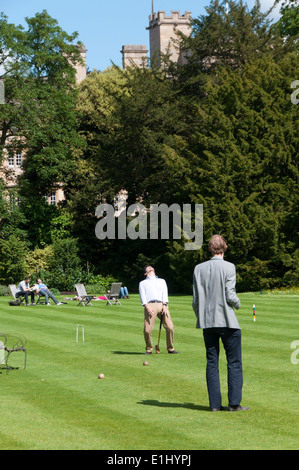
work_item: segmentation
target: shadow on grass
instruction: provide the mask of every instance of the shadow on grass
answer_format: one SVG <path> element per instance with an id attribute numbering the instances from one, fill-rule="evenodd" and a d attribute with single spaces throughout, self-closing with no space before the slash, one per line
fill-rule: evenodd
<path id="1" fill-rule="evenodd" d="M 9 371 L 14 370 L 19 370 L 19 367 L 7 366 L 7 368 L 4 364 L 3 366 L 0 366 L 0 374 L 2 374 L 2 371 L 6 371 L 7 375 Z"/>
<path id="2" fill-rule="evenodd" d="M 122 351 L 113 351 L 112 350 L 113 354 L 126 355 L 144 355 L 144 353 L 142 352 L 138 352 Z"/>
<path id="3" fill-rule="evenodd" d="M 145 400 L 136 403 L 138 404 L 161 407 L 166 408 L 185 408 L 193 410 L 202 411 L 209 411 L 210 413 L 210 408 L 207 406 L 196 405 L 192 403 L 183 403 L 165 402 L 161 402 L 157 400 Z"/>

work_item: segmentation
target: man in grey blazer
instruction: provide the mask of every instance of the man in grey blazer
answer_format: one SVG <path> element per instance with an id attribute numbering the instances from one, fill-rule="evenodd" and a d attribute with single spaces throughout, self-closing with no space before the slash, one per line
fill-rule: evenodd
<path id="1" fill-rule="evenodd" d="M 224 254 L 228 248 L 223 237 L 219 235 L 214 235 L 209 242 L 209 249 L 213 255 L 211 259 L 196 266 L 194 270 L 193 281 L 193 309 L 197 318 L 196 328 L 202 328 L 206 351 L 207 364 L 206 369 L 206 377 L 211 411 L 227 410 L 232 411 L 248 410 L 250 408 L 241 406 L 243 379 L 241 347 L 241 330 L 233 308 L 239 309 L 241 304 L 235 290 L 236 278 L 236 272 L 234 264 L 224 261 Z M 228 376 L 228 407 L 222 407 L 218 364 L 219 360 L 219 343 L 220 337 L 226 353 Z"/>

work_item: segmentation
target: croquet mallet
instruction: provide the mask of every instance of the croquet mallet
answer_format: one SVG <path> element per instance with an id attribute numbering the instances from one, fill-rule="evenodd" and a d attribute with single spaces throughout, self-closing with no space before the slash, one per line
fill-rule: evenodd
<path id="1" fill-rule="evenodd" d="M 161 333 L 161 329 L 163 320 L 163 315 L 164 315 L 162 312 L 160 322 L 159 332 L 158 339 L 158 343 L 155 347 L 157 355 L 158 354 L 160 354 L 160 350 L 159 346 Z"/>

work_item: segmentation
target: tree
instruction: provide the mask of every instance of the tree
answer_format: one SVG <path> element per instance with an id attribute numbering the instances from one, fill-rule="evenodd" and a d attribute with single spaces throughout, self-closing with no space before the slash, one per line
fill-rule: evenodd
<path id="1" fill-rule="evenodd" d="M 28 269 L 28 275 L 35 278 L 34 281 L 39 277 L 43 278 L 43 273 L 49 271 L 49 261 L 53 256 L 53 252 L 52 247 L 53 246 L 49 245 L 42 249 L 38 248 L 34 250 L 29 252 L 26 257 L 26 261 Z"/>
<path id="2" fill-rule="evenodd" d="M 48 262 L 49 266 L 49 273 L 47 280 L 50 285 L 61 291 L 66 290 L 74 291 L 75 282 L 80 282 L 80 278 L 82 275 L 80 267 L 80 259 L 78 255 L 77 239 L 69 238 L 59 240 L 55 240 L 52 246 L 52 254 Z"/>
<path id="3" fill-rule="evenodd" d="M 2 149 L 10 150 L 21 149 L 26 156 L 22 165 L 23 173 L 19 179 L 18 184 L 22 207 L 27 208 L 31 205 L 31 211 L 39 213 L 44 195 L 58 183 L 63 182 L 72 171 L 76 154 L 81 145 L 81 141 L 77 131 L 76 102 L 77 94 L 74 64 L 80 61 L 79 43 L 73 45 L 78 33 L 69 35 L 59 27 L 57 21 L 49 16 L 45 10 L 41 13 L 37 13 L 33 18 L 26 18 L 27 30 L 8 23 L 7 18 L 2 14 L 0 22 L 0 42 L 1 50 L 0 59 L 4 67 L 5 92 L 6 104 L 0 107 L 0 128 L 2 132 Z M 39 243 L 31 231 L 32 225 L 29 218 L 29 237 L 32 243 Z"/>
<path id="4" fill-rule="evenodd" d="M 277 35 L 275 26 L 269 16 L 271 9 L 265 13 L 261 12 L 260 1 L 256 0 L 254 6 L 251 10 L 245 2 L 232 0 L 227 1 L 212 0 L 206 10 L 208 14 L 192 19 L 192 34 L 188 37 L 180 33 L 182 50 L 188 53 L 188 66 L 179 67 L 179 74 L 190 82 L 194 86 L 199 80 L 199 85 L 204 79 L 203 74 L 214 74 L 219 67 L 226 66 L 235 69 L 242 67 L 249 61 L 263 56 L 267 53 L 282 55 L 284 44 L 282 38 Z"/>
<path id="5" fill-rule="evenodd" d="M 96 189 L 103 197 L 113 199 L 120 189 L 127 190 L 131 201 L 135 202 L 137 198 L 148 199 L 149 195 L 156 201 L 156 194 L 161 194 L 161 185 L 164 185 L 163 192 L 167 191 L 166 182 L 169 169 L 164 167 L 165 156 L 173 146 L 177 148 L 183 143 L 176 140 L 176 135 L 183 136 L 188 133 L 188 121 L 192 119 L 191 115 L 186 119 L 186 112 L 191 108 L 183 96 L 182 100 L 165 73 L 157 70 L 133 68 L 124 71 L 115 67 L 104 72 L 91 74 L 81 87 L 79 99 L 79 110 L 82 115 L 80 130 L 86 141 L 87 145 L 83 161 L 89 163 L 85 165 L 80 160 L 79 167 L 82 176 L 86 175 L 91 185 L 97 180 Z M 78 186 L 69 182 L 68 189 L 74 193 L 78 190 Z M 159 180 L 151 177 L 160 174 Z"/>
<path id="6" fill-rule="evenodd" d="M 0 239 L 0 281 L 3 283 L 17 283 L 21 281 L 27 273 L 27 265 L 25 260 L 26 256 L 27 250 L 25 243 L 15 236 L 11 235 L 7 240 Z"/>
<path id="7" fill-rule="evenodd" d="M 204 230 L 207 238 L 214 233 L 221 232 L 227 239 L 230 246 L 229 255 L 231 260 L 237 264 L 240 277 L 239 282 L 242 289 L 269 287 L 278 282 L 283 282 L 283 276 L 286 271 L 285 260 L 293 256 L 298 246 L 297 232 L 294 221 L 298 214 L 298 107 L 292 104 L 290 98 L 290 85 L 298 67 L 298 55 L 292 52 L 279 61 L 267 56 L 262 59 L 250 62 L 239 70 L 233 70 L 229 67 L 218 70 L 217 80 L 212 77 L 207 81 L 205 102 L 201 102 L 198 132 L 193 136 L 193 152 L 197 157 L 197 164 L 193 173 L 198 189 L 198 199 L 204 202 Z"/>
<path id="8" fill-rule="evenodd" d="M 296 278 L 293 268 L 297 248 L 295 223 L 297 202 L 296 195 L 298 140 L 298 108 L 291 103 L 291 85 L 298 67 L 298 57 L 294 51 L 281 54 L 284 44 L 264 14 L 259 11 L 259 4 L 251 11 L 242 3 L 230 2 L 230 9 L 227 15 L 222 4 L 212 2 L 207 18 L 202 18 L 202 27 L 186 42 L 194 52 L 186 68 L 179 68 L 177 75 L 171 78 L 164 72 L 153 69 L 134 69 L 113 72 L 125 82 L 116 89 L 106 81 L 104 86 L 100 77 L 83 85 L 91 91 L 86 95 L 82 111 L 81 130 L 88 145 L 80 165 L 83 177 L 80 183 L 70 189 L 69 206 L 76 221 L 76 237 L 83 241 L 80 250 L 89 261 L 97 251 L 102 269 L 114 273 L 121 264 L 123 272 L 133 279 L 144 260 L 155 262 L 160 276 L 166 275 L 172 290 L 190 292 L 194 265 L 210 256 L 204 247 L 197 252 L 185 252 L 183 241 L 125 240 L 95 240 L 94 229 L 97 221 L 94 215 L 95 206 L 104 198 L 113 205 L 113 198 L 120 189 L 126 189 L 129 194 L 128 204 L 139 200 L 148 207 L 151 202 L 204 204 L 204 233 L 205 241 L 215 233 L 221 232 L 227 239 L 230 247 L 229 256 L 238 266 L 239 288 L 243 290 L 270 287 Z M 215 47 L 215 63 L 206 68 L 205 59 Z M 198 45 L 202 45 L 202 60 L 195 60 Z M 232 39 L 222 46 L 222 35 L 224 31 Z M 88 101 L 88 96 L 101 98 Z M 207 34 L 212 23 L 211 38 Z"/>
<path id="9" fill-rule="evenodd" d="M 79 239 L 81 255 L 89 262 L 96 258 L 101 260 L 100 267 L 107 273 L 114 273 L 120 262 L 128 277 L 132 276 L 132 264 L 140 266 L 139 259 L 151 259 L 155 248 L 155 259 L 159 260 L 165 250 L 165 242 L 158 245 L 152 241 L 110 240 L 100 241 L 95 238 L 95 228 L 97 221 L 94 210 L 103 200 L 113 205 L 116 194 L 123 189 L 128 192 L 128 204 L 138 201 L 148 205 L 160 201 L 167 203 L 179 202 L 187 199 L 190 192 L 188 185 L 192 184 L 192 176 L 188 156 L 184 155 L 186 147 L 184 140 L 189 134 L 193 114 L 190 100 L 181 95 L 165 73 L 156 69 L 147 69 L 131 68 L 125 71 L 115 67 L 103 72 L 90 74 L 80 87 L 79 108 L 81 115 L 80 131 L 86 141 L 86 149 L 77 166 L 78 176 L 75 180 L 69 181 L 66 188 L 67 206 L 71 211 L 74 222 L 72 234 Z"/>
<path id="10" fill-rule="evenodd" d="M 299 28 L 299 6 L 297 0 L 287 0 L 282 3 L 282 5 L 280 9 L 281 17 L 277 24 L 280 32 L 281 36 L 287 39 L 291 39 L 298 44 Z"/>
<path id="11" fill-rule="evenodd" d="M 22 212 L 18 203 L 17 191 L 14 189 L 6 189 L 3 183 L 0 180 L 0 228 L 1 238 L 8 240 L 10 235 L 14 235 L 27 243 L 27 232 L 23 228 L 26 223 L 26 219 L 23 212 Z"/>

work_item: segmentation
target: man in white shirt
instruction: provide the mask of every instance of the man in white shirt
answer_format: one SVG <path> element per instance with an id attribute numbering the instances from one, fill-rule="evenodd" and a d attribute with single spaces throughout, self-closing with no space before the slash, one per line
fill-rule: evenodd
<path id="1" fill-rule="evenodd" d="M 29 277 L 25 277 L 25 279 L 19 283 L 16 293 L 16 298 L 24 296 L 25 298 L 26 306 L 30 305 L 29 304 L 29 300 L 28 298 L 30 294 L 32 306 L 33 305 L 35 305 L 34 298 L 34 291 L 30 287 L 29 282 L 30 284 L 30 279 Z"/>
<path id="2" fill-rule="evenodd" d="M 163 316 L 162 323 L 166 331 L 166 341 L 168 353 L 173 354 L 177 354 L 177 352 L 173 346 L 174 328 L 168 308 L 168 292 L 167 285 L 164 279 L 160 279 L 155 274 L 155 269 L 151 266 L 145 266 L 145 279 L 139 283 L 139 291 L 141 302 L 144 307 L 144 335 L 146 346 L 146 355 L 151 354 L 153 349 L 152 342 L 152 333 L 156 318 L 161 319 L 162 314 Z"/>

